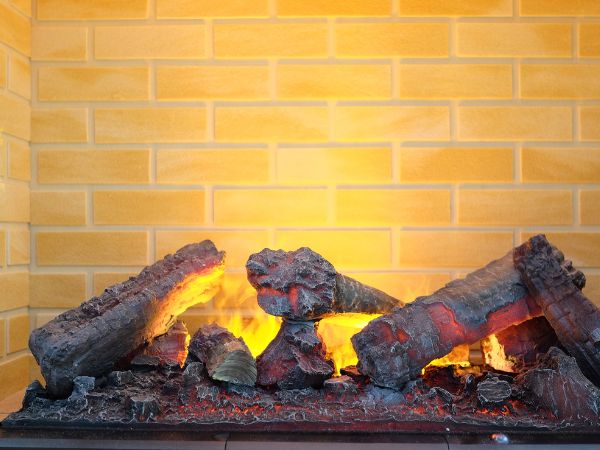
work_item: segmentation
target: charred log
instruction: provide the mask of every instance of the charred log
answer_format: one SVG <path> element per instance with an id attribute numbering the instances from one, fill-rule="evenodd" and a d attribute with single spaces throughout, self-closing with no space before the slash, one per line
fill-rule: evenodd
<path id="1" fill-rule="evenodd" d="M 385 387 L 400 388 L 408 381 L 417 377 L 429 362 L 448 353 L 455 347 L 462 344 L 472 344 L 493 333 L 541 314 L 541 309 L 529 294 L 513 264 L 513 250 L 507 255 L 470 274 L 464 279 L 453 281 L 431 295 L 419 298 L 405 307 L 373 320 L 360 332 L 352 337 L 352 342 L 359 359 L 358 369 L 372 379 L 374 383 Z M 563 261 L 555 254 L 544 253 L 543 257 L 555 260 L 559 266 Z M 575 281 L 580 279 L 579 273 L 572 272 L 571 275 Z"/>
<path id="2" fill-rule="evenodd" d="M 209 300 L 218 290 L 223 269 L 224 253 L 218 251 L 210 240 L 199 243 L 187 245 L 174 254 L 144 269 L 139 275 L 105 290 L 103 294 L 87 301 L 77 308 L 67 311 L 42 327 L 33 331 L 28 344 L 40 366 L 49 391 L 53 396 L 64 397 L 71 391 L 74 377 L 81 375 L 99 376 L 110 372 L 115 363 L 126 357 L 154 338 L 167 332 L 178 315 L 194 304 Z"/>
<path id="3" fill-rule="evenodd" d="M 226 329 L 216 324 L 209 324 L 201 327 L 194 335 L 190 343 L 189 352 L 191 354 L 205 365 L 209 375 L 212 379 L 225 382 L 254 386 L 257 378 L 256 362 L 242 338 L 237 338 Z"/>
<path id="4" fill-rule="evenodd" d="M 511 326 L 493 335 L 488 336 L 481 341 L 481 350 L 486 364 L 494 369 L 506 372 L 516 373 L 532 366 L 536 362 L 538 355 L 546 353 L 552 347 L 558 345 L 558 339 L 553 329 L 545 317 L 540 316 L 516 325 Z"/>
<path id="5" fill-rule="evenodd" d="M 512 390 L 509 382 L 500 379 L 496 377 L 491 377 L 480 382 L 477 386 L 476 393 L 477 391 L 477 397 L 479 404 L 485 407 L 496 407 L 503 406 L 510 397 L 512 393 Z"/>
<path id="6" fill-rule="evenodd" d="M 516 249 L 514 255 L 515 264 L 529 290 L 553 328 L 563 346 L 571 356 L 575 357 L 583 372 L 598 384 L 600 383 L 600 310 L 579 289 L 585 281 L 583 274 L 574 270 L 570 261 L 564 261 L 564 256 L 549 243 L 544 235 L 537 235 Z"/>
<path id="7" fill-rule="evenodd" d="M 351 312 L 374 313 L 383 313 L 391 311 L 394 307 L 402 306 L 402 302 L 382 292 L 336 272 L 332 264 L 311 249 L 304 247 L 295 251 L 289 252 L 265 249 L 258 253 L 251 255 L 246 265 L 249 281 L 257 290 L 259 304 L 267 313 L 293 320 L 309 320 L 318 319 L 336 313 Z"/>
<path id="8" fill-rule="evenodd" d="M 187 328 L 183 322 L 177 321 L 165 334 L 158 337 L 145 348 L 142 353 L 143 355 L 157 357 L 160 365 L 167 366 L 178 366 L 182 367 L 187 357 L 190 338 Z"/>
<path id="9" fill-rule="evenodd" d="M 317 333 L 315 323 L 310 321 L 304 322 L 295 322 L 284 320 L 277 335 L 261 355 L 257 357 L 258 379 L 258 384 L 264 386 L 276 386 L 282 389 L 301 389 L 309 387 L 319 387 L 333 374 L 334 368 L 333 362 L 327 358 L 325 347 Z"/>

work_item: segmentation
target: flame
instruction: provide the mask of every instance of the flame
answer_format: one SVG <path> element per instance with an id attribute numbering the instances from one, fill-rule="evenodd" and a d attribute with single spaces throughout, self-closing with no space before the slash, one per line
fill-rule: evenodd
<path id="1" fill-rule="evenodd" d="M 211 300 L 219 290 L 225 270 L 223 265 L 219 265 L 198 273 L 194 273 L 187 276 L 170 292 L 164 303 L 177 305 L 173 311 L 173 318 L 178 316 L 194 305 L 205 303 Z"/>
<path id="2" fill-rule="evenodd" d="M 507 372 L 515 372 L 516 361 L 505 353 L 503 345 L 499 342 L 497 337 L 494 333 L 481 340 L 481 347 L 485 363 L 489 366 L 497 370 Z"/>
<path id="3" fill-rule="evenodd" d="M 243 314 L 237 313 L 230 316 L 217 319 L 217 323 L 227 329 L 237 337 L 242 337 L 253 356 L 256 357 L 262 353 L 280 329 L 281 319 L 270 315 L 260 309 L 256 309 L 253 313 L 253 317 L 244 317 Z"/>
<path id="4" fill-rule="evenodd" d="M 427 367 L 432 366 L 442 367 L 450 365 L 458 365 L 461 367 L 469 367 L 470 363 L 469 359 L 470 349 L 468 344 L 456 346 L 451 352 L 444 356 L 440 358 L 434 360 L 429 363 Z"/>

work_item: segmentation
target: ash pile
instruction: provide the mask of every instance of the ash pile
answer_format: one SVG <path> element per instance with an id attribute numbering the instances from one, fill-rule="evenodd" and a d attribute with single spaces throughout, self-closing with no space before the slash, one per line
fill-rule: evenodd
<path id="1" fill-rule="evenodd" d="M 586 277 L 540 234 L 482 268 L 408 304 L 337 272 L 331 263 L 307 247 L 290 252 L 266 249 L 250 257 L 246 265 L 249 283 L 257 290 L 259 307 L 283 320 L 278 334 L 255 360 L 243 340 L 217 324 L 205 325 L 192 335 L 177 317 L 190 306 L 215 296 L 224 268 L 224 255 L 209 241 L 189 245 L 144 270 L 137 276 L 115 286 L 32 332 L 29 344 L 45 378 L 45 386 L 36 381 L 27 388 L 22 409 L 6 418 L 2 427 L 162 427 L 219 431 L 269 431 L 440 432 L 556 430 L 598 432 L 600 414 L 600 310 L 581 292 Z M 382 314 L 351 338 L 358 358 L 358 365 L 336 369 L 318 332 L 319 321 L 327 316 L 353 312 Z M 484 356 L 482 364 L 435 366 L 428 365 L 459 347 L 479 342 Z"/>

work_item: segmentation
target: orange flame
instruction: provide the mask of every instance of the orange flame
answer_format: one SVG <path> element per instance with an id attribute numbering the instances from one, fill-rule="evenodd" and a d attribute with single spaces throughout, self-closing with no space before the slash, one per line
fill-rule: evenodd
<path id="1" fill-rule="evenodd" d="M 505 353 L 504 347 L 498 340 L 495 334 L 491 334 L 481 341 L 481 348 L 485 363 L 489 366 L 497 370 L 507 372 L 515 372 L 516 361 Z"/>

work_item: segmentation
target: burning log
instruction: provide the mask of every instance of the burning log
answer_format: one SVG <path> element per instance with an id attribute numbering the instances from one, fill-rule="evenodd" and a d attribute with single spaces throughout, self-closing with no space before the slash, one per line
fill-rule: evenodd
<path id="1" fill-rule="evenodd" d="M 583 274 L 574 270 L 570 261 L 564 262 L 564 256 L 548 242 L 544 235 L 537 235 L 516 249 L 514 255 L 514 262 L 531 294 L 542 309 L 557 335 L 559 340 L 568 353 L 576 359 L 583 372 L 596 383 L 600 383 L 600 310 L 579 289 L 586 282 Z"/>
<path id="2" fill-rule="evenodd" d="M 50 394 L 56 397 L 65 397 L 71 391 L 74 378 L 79 375 L 98 376 L 110 372 L 116 362 L 131 354 L 146 343 L 167 332 L 178 315 L 194 304 L 210 300 L 218 290 L 223 272 L 224 252 L 219 252 L 210 240 L 186 246 L 143 270 L 138 276 L 106 289 L 102 295 L 90 299 L 78 307 L 62 314 L 42 327 L 33 331 L 28 344 L 40 366 Z"/>
<path id="3" fill-rule="evenodd" d="M 258 377 L 258 384 L 264 386 L 276 386 L 282 389 L 300 389 L 308 387 L 319 387 L 333 374 L 334 368 L 333 362 L 327 358 L 325 347 L 317 333 L 316 325 L 313 321 L 296 322 L 283 320 L 279 333 L 257 359 Z"/>
<path id="4" fill-rule="evenodd" d="M 516 373 L 535 364 L 538 355 L 545 353 L 552 347 L 558 345 L 558 339 L 552 327 L 545 317 L 540 316 L 516 325 L 511 326 L 497 333 L 484 338 L 481 342 L 481 350 L 486 364 L 494 369 L 506 372 Z"/>
<path id="5" fill-rule="evenodd" d="M 405 307 L 373 320 L 360 332 L 351 338 L 359 360 L 358 367 L 361 372 L 369 376 L 376 385 L 400 389 L 406 382 L 419 376 L 422 370 L 429 362 L 446 354 L 459 344 L 471 344 L 493 333 L 541 314 L 540 308 L 528 293 L 513 263 L 513 249 L 507 255 L 470 274 L 464 279 L 453 281 L 430 296 L 421 297 Z M 529 247 L 530 251 L 554 262 L 560 267 L 561 262 L 570 267 L 570 262 L 565 262 L 555 253 L 540 252 L 537 248 Z M 568 277 L 573 279 L 571 286 L 582 285 L 581 273 L 571 271 Z"/>
<path id="6" fill-rule="evenodd" d="M 167 366 L 174 366 L 178 365 L 182 367 L 187 357 L 190 338 L 187 328 L 183 322 L 177 321 L 169 330 L 167 333 L 158 337 L 143 350 L 142 355 L 157 357 L 160 365 Z"/>
<path id="7" fill-rule="evenodd" d="M 254 386 L 257 378 L 256 362 L 242 338 L 237 338 L 225 328 L 213 323 L 213 324 L 203 326 L 193 335 L 188 352 L 205 365 L 210 377 L 215 380 L 245 385 Z"/>
<path id="8" fill-rule="evenodd" d="M 254 286 L 258 293 L 258 303 L 267 313 L 293 320 L 314 320 L 336 313 L 352 312 L 373 313 L 387 313 L 395 307 L 402 306 L 402 302 L 382 292 L 336 272 L 332 264 L 311 249 L 304 247 L 295 251 L 289 252 L 265 249 L 258 253 L 251 255 L 246 265 L 249 282 Z"/>

